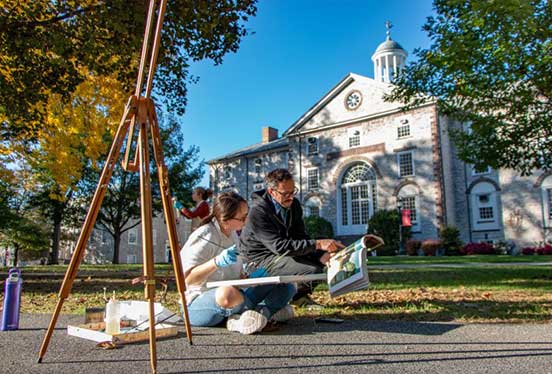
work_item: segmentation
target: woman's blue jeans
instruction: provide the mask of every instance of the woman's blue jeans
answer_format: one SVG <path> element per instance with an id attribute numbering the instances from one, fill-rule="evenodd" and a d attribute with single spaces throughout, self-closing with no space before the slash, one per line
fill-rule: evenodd
<path id="1" fill-rule="evenodd" d="M 266 310 L 270 316 L 288 304 L 296 292 L 296 287 L 292 284 L 277 284 L 275 285 L 265 285 L 248 288 L 244 290 L 240 290 L 244 298 L 244 302 L 232 308 L 224 308 L 217 304 L 215 297 L 216 288 L 211 289 L 197 297 L 188 305 L 188 313 L 191 326 L 213 326 L 217 325 L 230 315 L 237 314 L 249 309 Z"/>

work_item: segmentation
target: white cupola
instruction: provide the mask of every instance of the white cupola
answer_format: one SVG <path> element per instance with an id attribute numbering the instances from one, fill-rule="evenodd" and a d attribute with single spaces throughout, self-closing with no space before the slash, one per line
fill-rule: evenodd
<path id="1" fill-rule="evenodd" d="M 392 25 L 390 21 L 386 21 L 386 40 L 378 46 L 372 57 L 372 59 L 374 66 L 374 80 L 381 82 L 392 83 L 399 70 L 403 68 L 405 65 L 408 54 L 399 44 L 391 39 L 390 32 Z"/>

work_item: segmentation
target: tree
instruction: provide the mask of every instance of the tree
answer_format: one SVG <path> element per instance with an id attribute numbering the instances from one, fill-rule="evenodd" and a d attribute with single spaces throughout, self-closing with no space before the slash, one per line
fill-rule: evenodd
<path id="1" fill-rule="evenodd" d="M 120 244 L 123 233 L 142 223 L 140 213 L 139 173 L 125 172 L 118 163 L 114 171 L 97 218 L 97 226 L 107 230 L 113 238 L 114 245 L 113 250 L 112 263 L 119 263 Z M 182 152 L 184 138 L 179 130 L 180 125 L 173 116 L 167 116 L 167 121 L 160 125 L 160 134 L 162 139 L 164 160 L 168 170 L 171 193 L 177 191 L 176 195 L 180 198 L 190 198 L 192 189 L 203 176 L 202 163 L 198 163 L 199 147 L 193 146 Z M 84 178 L 80 184 L 80 196 L 78 200 L 83 208 L 81 216 L 88 211 L 89 205 L 83 202 L 90 200 L 99 179 L 99 169 Z M 154 215 L 162 211 L 161 197 L 155 160 L 150 150 L 152 173 L 152 211 Z M 121 154 L 119 158 L 121 160 L 124 154 Z"/>
<path id="2" fill-rule="evenodd" d="M 377 253 L 380 255 L 393 255 L 399 252 L 400 246 L 399 237 L 405 244 L 411 236 L 411 232 L 409 227 L 404 227 L 400 225 L 400 218 L 397 210 L 377 210 L 369 220 L 367 232 L 369 234 L 374 234 L 382 238 L 385 244 L 377 249 Z M 402 235 L 398 234 L 400 229 L 402 229 Z"/>
<path id="3" fill-rule="evenodd" d="M 67 99 L 81 83 L 87 79 L 86 70 L 102 76 L 114 75 L 116 80 L 123 83 L 125 92 L 131 93 L 135 83 L 149 0 L 86 0 L 78 1 L 20 0 L 3 2 L 0 11 L 0 131 L 2 140 L 16 136 L 27 140 L 36 138 L 38 129 L 42 127 L 46 111 L 45 107 L 50 95 L 56 93 Z M 170 108 L 182 115 L 186 104 L 187 85 L 198 79 L 188 74 L 189 62 L 208 58 L 220 65 L 225 53 L 237 51 L 241 38 L 248 34 L 243 24 L 256 13 L 255 0 L 194 1 L 184 0 L 170 0 L 167 7 L 156 76 L 156 88 Z"/>
<path id="4" fill-rule="evenodd" d="M 17 266 L 19 257 L 23 254 L 25 257 L 32 258 L 41 255 L 48 247 L 48 242 L 44 227 L 44 223 L 36 212 L 26 209 L 28 194 L 21 188 L 16 189 L 0 180 L 0 244 L 5 247 L 13 249 L 14 253 L 14 266 Z"/>
<path id="5" fill-rule="evenodd" d="M 50 94 L 44 125 L 36 131 L 38 137 L 35 145 L 29 152 L 23 142 L 12 139 L 11 146 L 19 155 L 18 162 L 29 167 L 31 172 L 27 181 L 27 187 L 34 195 L 31 199 L 31 205 L 39 209 L 52 225 L 50 263 L 57 263 L 60 243 L 62 223 L 71 206 L 71 200 L 86 168 L 94 168 L 100 158 L 106 154 L 111 136 L 114 132 L 124 103 L 122 87 L 116 79 L 88 73 L 88 80 L 81 82 L 67 100 L 58 94 Z"/>
<path id="6" fill-rule="evenodd" d="M 471 126 L 468 131 L 453 131 L 453 138 L 459 148 L 459 157 L 481 170 L 489 166 L 496 168 L 513 168 L 525 175 L 537 168 L 552 168 L 552 4 L 546 0 L 523 1 L 519 0 L 490 1 L 486 0 L 434 0 L 435 16 L 429 17 L 423 27 L 432 41 L 430 49 L 416 49 L 417 60 L 406 67 L 395 81 L 397 86 L 387 100 L 399 100 L 407 104 L 405 110 L 428 100 L 428 96 L 438 98 L 439 111 Z"/>

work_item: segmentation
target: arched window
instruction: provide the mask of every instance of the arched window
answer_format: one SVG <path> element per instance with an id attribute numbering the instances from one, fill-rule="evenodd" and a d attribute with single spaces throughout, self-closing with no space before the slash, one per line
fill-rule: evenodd
<path id="1" fill-rule="evenodd" d="M 399 190 L 398 195 L 401 201 L 402 206 L 402 210 L 410 210 L 411 228 L 411 232 L 417 232 L 421 231 L 421 221 L 420 206 L 419 191 L 416 186 L 411 184 L 407 184 Z"/>
<path id="2" fill-rule="evenodd" d="M 377 208 L 376 172 L 367 164 L 362 162 L 358 162 L 350 166 L 345 172 L 340 180 L 340 184 L 337 190 L 338 194 L 338 233 L 341 235 L 359 235 L 366 232 L 367 224 L 369 219 Z"/>
<path id="3" fill-rule="evenodd" d="M 488 182 L 479 182 L 471 189 L 470 196 L 470 202 L 472 215 L 473 229 L 478 230 L 494 230 L 499 228 L 499 221 L 497 203 L 497 192 L 495 186 Z"/>

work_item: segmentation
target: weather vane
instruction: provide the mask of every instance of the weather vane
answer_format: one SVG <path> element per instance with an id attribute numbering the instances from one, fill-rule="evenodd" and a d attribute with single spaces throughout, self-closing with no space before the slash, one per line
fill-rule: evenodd
<path id="1" fill-rule="evenodd" d="M 389 41 L 390 38 L 390 31 L 393 26 L 389 20 L 388 19 L 385 23 L 386 29 L 386 36 Z"/>

